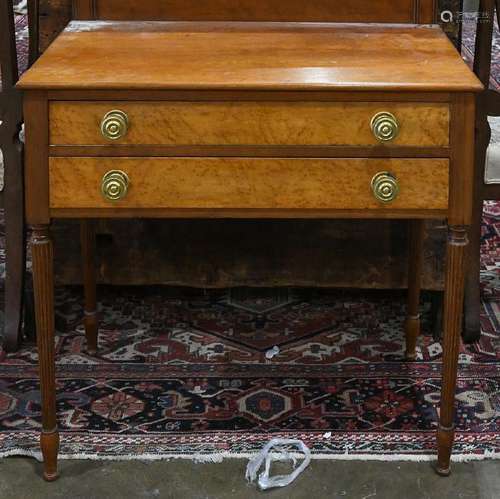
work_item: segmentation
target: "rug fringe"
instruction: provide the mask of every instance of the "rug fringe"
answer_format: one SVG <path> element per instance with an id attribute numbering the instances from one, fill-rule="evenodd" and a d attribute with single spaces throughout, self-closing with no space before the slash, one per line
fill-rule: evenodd
<path id="1" fill-rule="evenodd" d="M 152 454 L 122 455 L 113 456 L 83 453 L 59 453 L 59 459 L 70 460 L 122 461 L 168 461 L 174 459 L 190 460 L 198 464 L 220 464 L 226 459 L 249 459 L 254 457 L 258 452 L 234 453 L 226 451 L 206 454 Z M 380 461 L 427 462 L 436 461 L 436 454 L 424 454 L 420 455 L 410 454 L 352 454 L 348 453 L 338 454 L 323 454 L 319 453 L 310 455 L 313 460 L 352 461 Z M 456 463 L 500 459 L 500 453 L 486 451 L 480 454 L 453 454 L 451 460 Z M 0 452 L 0 458 L 11 457 L 32 457 L 41 463 L 42 457 L 40 452 L 23 449 L 11 449 L 7 451 Z M 289 455 L 299 458 L 304 456 L 300 453 L 292 453 Z"/>

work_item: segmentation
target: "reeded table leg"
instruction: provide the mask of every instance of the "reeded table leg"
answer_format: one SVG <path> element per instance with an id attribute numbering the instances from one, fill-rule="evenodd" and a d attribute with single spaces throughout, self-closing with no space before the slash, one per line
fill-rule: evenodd
<path id="1" fill-rule="evenodd" d="M 59 446 L 59 434 L 57 428 L 56 405 L 55 366 L 54 324 L 54 294 L 53 271 L 53 246 L 48 225 L 34 225 L 33 229 L 32 244 L 33 278 L 37 332 L 37 341 L 39 360 L 41 393 L 42 421 L 41 448 L 44 460 L 44 479 L 51 482 L 57 478 L 57 458 Z"/>
<path id="2" fill-rule="evenodd" d="M 93 221 L 85 220 L 81 220 L 80 224 L 81 234 L 81 244 L 83 271 L 84 291 L 84 323 L 88 352 L 91 355 L 95 355 L 97 351 L 98 339 L 98 321 L 97 312 L 96 289 L 95 249 L 95 230 Z"/>
<path id="3" fill-rule="evenodd" d="M 447 247 L 447 255 L 445 285 L 444 310 L 443 357 L 441 402 L 439 427 L 437 435 L 438 451 L 438 461 L 436 469 L 438 474 L 446 476 L 450 474 L 450 459 L 454 437 L 454 427 L 455 397 L 460 337 L 462 325 L 466 250 L 468 243 L 468 227 L 458 226 L 450 226 Z"/>
<path id="4" fill-rule="evenodd" d="M 406 337 L 406 359 L 412 361 L 416 359 L 416 345 L 417 339 L 420 333 L 420 315 L 419 310 L 420 304 L 421 282 L 423 255 L 424 220 L 411 220 L 409 223 L 409 235 L 408 274 L 408 294 L 407 315 L 405 327 Z"/>

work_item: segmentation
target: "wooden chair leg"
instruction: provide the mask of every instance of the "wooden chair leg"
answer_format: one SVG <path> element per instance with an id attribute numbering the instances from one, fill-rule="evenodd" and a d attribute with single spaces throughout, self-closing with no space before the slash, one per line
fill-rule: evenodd
<path id="1" fill-rule="evenodd" d="M 405 327 L 406 337 L 406 359 L 412 361 L 416 359 L 416 345 L 417 339 L 420 333 L 420 305 L 421 283 L 423 256 L 424 220 L 411 220 L 409 223 L 409 246 L 408 269 L 408 292 L 407 315 Z"/>
<path id="2" fill-rule="evenodd" d="M 5 211 L 6 253 L 5 309 L 4 348 L 8 351 L 16 350 L 21 342 L 23 291 L 25 265 L 23 193 L 23 174 L 22 145 L 19 140 L 18 135 L 22 121 L 22 100 L 20 92 L 15 87 L 18 80 L 18 70 L 15 29 L 15 23 L 12 0 L 5 0 L 0 3 L 0 75 L 1 81 L 0 104 L 3 123 L 0 127 L 0 146 L 2 150 L 4 162 L 4 189 L 2 194 Z"/>
<path id="3" fill-rule="evenodd" d="M 478 96 L 476 107 L 475 129 L 474 186 L 473 206 L 468 267 L 466 278 L 465 299 L 465 325 L 463 333 L 464 342 L 472 342 L 478 340 L 481 334 L 480 323 L 480 243 L 484 193 L 485 167 L 488 147 L 490 142 L 491 132 L 488 122 L 488 114 L 491 110 L 488 96 L 489 92 L 486 90 Z M 477 11 L 482 13 L 477 23 L 474 60 L 474 73 L 488 90 L 491 74 L 492 48 L 493 41 L 495 6 L 500 8 L 500 0 L 480 0 Z M 500 19 L 500 14 L 497 10 L 497 19 Z"/>
<path id="4" fill-rule="evenodd" d="M 464 341 L 469 343 L 479 340 L 481 335 L 480 316 L 481 305 L 480 290 L 480 257 L 481 235 L 481 227 L 483 208 L 482 200 L 480 200 L 474 208 L 473 219 L 471 229 L 468 262 L 468 267 L 466 276 L 465 295 L 465 325 L 463 335 Z"/>
<path id="5" fill-rule="evenodd" d="M 37 341 L 40 371 L 40 380 L 42 415 L 42 432 L 40 438 L 41 449 L 44 461 L 44 480 L 51 481 L 57 479 L 57 459 L 59 447 L 59 435 L 57 427 L 56 406 L 55 361 L 54 295 L 53 268 L 53 246 L 48 225 L 38 225 L 33 227 L 32 246 L 33 279 L 37 328 Z"/>
<path id="6" fill-rule="evenodd" d="M 445 281 L 444 316 L 443 352 L 442 382 L 439 427 L 437 436 L 438 450 L 438 461 L 436 469 L 438 474 L 445 476 L 450 474 L 450 460 L 454 437 L 455 396 L 460 339 L 460 335 L 462 327 L 466 253 L 468 241 L 467 228 L 455 226 L 449 228 L 449 236 L 447 246 L 447 257 Z"/>
<path id="7" fill-rule="evenodd" d="M 442 291 L 432 291 L 430 295 L 431 307 L 430 314 L 431 318 L 432 332 L 433 338 L 435 342 L 441 341 L 442 337 L 443 323 L 443 305 L 444 295 Z"/>
<path id="8" fill-rule="evenodd" d="M 24 337 L 25 339 L 34 342 L 36 339 L 35 309 L 34 300 L 32 274 L 26 273 L 24 289 L 24 306 L 23 323 Z"/>
<path id="9" fill-rule="evenodd" d="M 83 268 L 84 298 L 84 323 L 88 352 L 91 355 L 95 355 L 97 351 L 98 339 L 98 320 L 97 311 L 96 288 L 95 248 L 95 231 L 94 222 L 90 220 L 82 220 L 80 224 L 82 260 Z"/>
<path id="10" fill-rule="evenodd" d="M 4 159 L 5 173 L 4 178 L 6 187 L 4 191 L 5 221 L 6 265 L 5 290 L 5 312 L 4 349 L 9 352 L 17 350 L 20 345 L 22 336 L 22 322 L 24 287 L 25 269 L 26 264 L 24 214 L 23 205 L 23 174 L 21 154 L 21 144 L 16 147 L 6 147 Z"/>

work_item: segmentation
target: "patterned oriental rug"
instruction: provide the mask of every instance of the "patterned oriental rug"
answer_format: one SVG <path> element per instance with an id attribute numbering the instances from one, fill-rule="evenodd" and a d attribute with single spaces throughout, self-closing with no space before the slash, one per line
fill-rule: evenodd
<path id="1" fill-rule="evenodd" d="M 87 356 L 82 323 L 81 288 L 58 288 L 56 309 L 59 417 L 62 458 L 123 459 L 158 459 L 178 457 L 214 462 L 226 457 L 246 457 L 258 451 L 270 438 L 280 436 L 304 440 L 316 458 L 429 460 L 435 458 L 435 432 L 438 415 L 441 347 L 430 335 L 429 304 L 424 305 L 423 334 L 419 340 L 417 362 L 403 362 L 404 296 L 398 293 L 292 289 L 238 289 L 214 291 L 161 288 L 101 288 L 99 293 L 102 323 L 98 356 Z M 461 347 L 457 400 L 455 460 L 500 457 L 500 203 L 486 203 L 483 225 L 482 276 L 483 289 L 482 338 L 477 344 Z M 40 398 L 37 376 L 37 355 L 34 345 L 28 344 L 16 355 L 7 355 L 0 349 L 0 456 L 29 455 L 39 458 Z M 25 45 L 25 21 L 18 17 L 21 42 Z M 277 345 L 279 351 L 271 358 L 265 354 Z M 472 40 L 466 31 L 464 41 L 466 51 Z M 4 263 L 3 238 L 0 247 L 0 263 Z"/>
<path id="2" fill-rule="evenodd" d="M 471 66 L 474 59 L 474 50 L 476 25 L 474 16 L 470 16 L 465 18 L 463 25 L 462 36 L 462 54 L 464 58 Z M 495 21 L 495 28 L 493 34 L 492 59 L 492 64 L 490 82 L 490 88 L 500 91 L 500 32 L 497 24 Z"/>
<path id="3" fill-rule="evenodd" d="M 102 326 L 98 356 L 90 357 L 85 352 L 80 288 L 60 288 L 57 293 L 58 415 L 62 434 L 61 457 L 84 457 L 98 459 L 152 459 L 179 457 L 216 461 L 226 456 L 245 457 L 261 448 L 272 437 L 279 436 L 302 439 L 318 458 L 411 459 L 434 459 L 441 365 L 441 346 L 431 337 L 427 303 L 424 308 L 424 334 L 419 341 L 417 363 L 403 362 L 404 296 L 397 293 L 291 289 L 237 289 L 218 291 L 160 288 L 107 288 L 100 289 Z M 484 221 L 483 240 L 483 336 L 477 344 L 462 347 L 458 385 L 456 460 L 500 455 L 500 203 L 488 203 Z M 37 455 L 40 411 L 35 348 L 29 345 L 13 356 L 0 351 L 0 455 Z M 270 359 L 265 354 L 275 345 L 280 351 Z"/>

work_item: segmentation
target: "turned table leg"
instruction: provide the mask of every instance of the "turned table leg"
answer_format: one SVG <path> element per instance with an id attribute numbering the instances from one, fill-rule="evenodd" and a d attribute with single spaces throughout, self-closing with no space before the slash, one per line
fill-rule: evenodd
<path id="1" fill-rule="evenodd" d="M 424 220 L 411 220 L 409 223 L 409 239 L 408 243 L 409 247 L 408 262 L 408 291 L 407 314 L 405 327 L 406 339 L 406 359 L 412 361 L 416 359 L 416 345 L 417 339 L 420 333 L 420 301 L 423 254 Z"/>
<path id="2" fill-rule="evenodd" d="M 32 242 L 33 281 L 34 289 L 40 378 L 42 417 L 41 449 L 44 461 L 44 479 L 51 482 L 57 478 L 57 458 L 59 446 L 59 435 L 57 427 L 56 408 L 55 363 L 54 306 L 53 259 L 53 246 L 48 225 L 34 225 L 33 229 Z"/>
<path id="3" fill-rule="evenodd" d="M 437 437 L 438 449 L 438 461 L 436 471 L 441 475 L 447 476 L 450 472 L 450 460 L 454 437 L 454 427 L 455 397 L 460 337 L 462 327 L 465 269 L 466 251 L 468 243 L 468 227 L 458 226 L 450 226 L 447 246 L 444 309 L 443 358 L 441 400 L 439 425 Z"/>
<path id="4" fill-rule="evenodd" d="M 91 355 L 95 355 L 97 351 L 98 341 L 98 320 L 97 311 L 96 288 L 95 251 L 95 235 L 94 222 L 89 220 L 81 220 L 80 225 L 83 274 L 84 290 L 84 323 L 88 352 Z"/>

